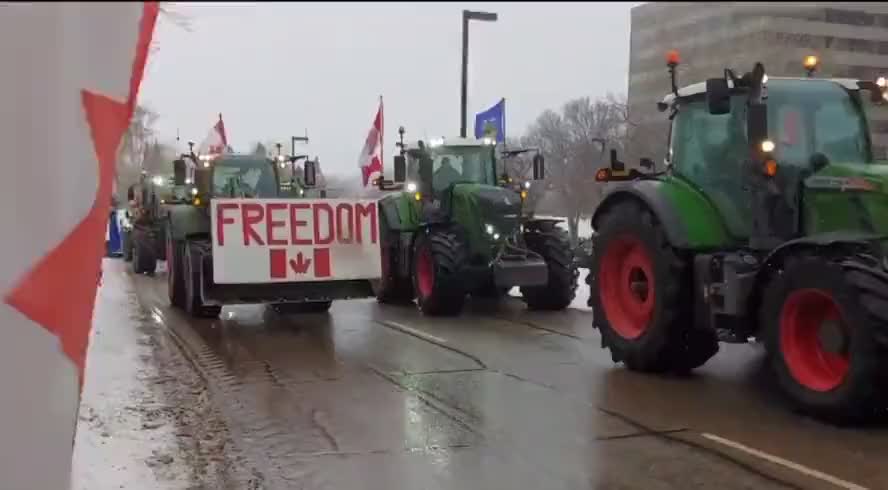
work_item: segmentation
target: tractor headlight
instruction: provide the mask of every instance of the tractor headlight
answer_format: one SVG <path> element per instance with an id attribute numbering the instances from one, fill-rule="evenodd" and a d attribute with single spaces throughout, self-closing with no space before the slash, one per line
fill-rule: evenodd
<path id="1" fill-rule="evenodd" d="M 197 195 L 198 193 L 198 189 L 196 188 L 192 188 L 191 190 L 191 194 L 193 195 Z"/>
<path id="2" fill-rule="evenodd" d="M 185 184 L 188 185 L 194 184 L 193 183 L 193 179 L 187 178 L 185 180 Z"/>
<path id="3" fill-rule="evenodd" d="M 152 178 L 154 185 L 159 186 L 163 186 L 164 182 L 164 180 L 162 176 L 156 176 Z"/>
<path id="4" fill-rule="evenodd" d="M 500 234 L 496 233 L 493 234 L 493 239 L 495 240 L 499 240 L 500 236 Z"/>
<path id="5" fill-rule="evenodd" d="M 763 152 L 768 153 L 773 152 L 775 148 L 775 145 L 773 141 L 769 140 L 764 140 L 761 144 L 761 148 Z"/>
<path id="6" fill-rule="evenodd" d="M 489 224 L 486 224 L 485 229 L 486 233 L 490 235 L 494 235 L 496 231 L 493 225 Z"/>

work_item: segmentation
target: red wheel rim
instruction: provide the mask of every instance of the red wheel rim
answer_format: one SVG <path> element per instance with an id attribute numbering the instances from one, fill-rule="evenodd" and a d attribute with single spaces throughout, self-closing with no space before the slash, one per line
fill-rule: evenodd
<path id="1" fill-rule="evenodd" d="M 431 254 L 427 248 L 421 247 L 416 253 L 416 273 L 417 285 L 420 295 L 425 298 L 431 295 L 434 287 L 434 268 Z"/>
<path id="2" fill-rule="evenodd" d="M 598 282 L 600 299 L 608 321 L 617 334 L 626 339 L 633 340 L 644 334 L 653 317 L 655 298 L 653 263 L 649 254 L 640 240 L 630 236 L 623 236 L 611 241 L 601 259 Z"/>
<path id="3" fill-rule="evenodd" d="M 848 331 L 838 305 L 829 293 L 818 289 L 803 289 L 795 291 L 787 298 L 781 311 L 780 324 L 780 344 L 785 362 L 790 373 L 799 383 L 809 389 L 820 392 L 832 391 L 844 381 L 849 369 L 849 356 L 847 351 Z M 823 344 L 820 332 L 831 323 L 841 334 L 844 346 L 839 352 L 830 352 Z"/>

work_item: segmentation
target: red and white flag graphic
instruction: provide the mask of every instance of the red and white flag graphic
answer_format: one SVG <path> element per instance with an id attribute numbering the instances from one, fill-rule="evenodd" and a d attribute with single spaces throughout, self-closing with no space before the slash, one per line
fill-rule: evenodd
<path id="1" fill-rule="evenodd" d="M 312 269 L 315 278 L 326 278 L 331 276 L 331 265 L 330 250 L 327 246 L 322 248 L 313 248 L 311 256 L 307 257 L 302 251 L 298 252 L 293 256 L 288 258 L 287 248 L 269 249 L 270 277 L 274 279 L 284 279 L 299 280 Z"/>
<path id="2" fill-rule="evenodd" d="M 0 101 L 0 148 L 4 148 L 7 178 L 0 180 L 0 225 L 6 231 L 0 263 L 0 326 L 0 387 L 5 393 L 0 429 L 0 488 L 69 489 L 72 451 L 85 358 L 93 312 L 115 170 L 116 153 L 134 109 L 159 8 L 159 3 L 10 3 L 0 8 L 0 62 L 13 70 L 4 70 Z"/>
<path id="3" fill-rule="evenodd" d="M 224 124 L 221 113 L 220 112 L 218 122 L 213 126 L 203 142 L 198 146 L 198 155 L 211 154 L 220 154 L 225 152 L 228 147 L 228 142 Z"/>
<path id="4" fill-rule="evenodd" d="M 382 97 L 380 97 L 379 106 L 375 119 L 367 136 L 359 158 L 359 166 L 361 169 L 364 188 L 367 187 L 371 181 L 374 174 L 382 174 L 383 170 L 382 159 L 383 137 L 383 106 Z"/>

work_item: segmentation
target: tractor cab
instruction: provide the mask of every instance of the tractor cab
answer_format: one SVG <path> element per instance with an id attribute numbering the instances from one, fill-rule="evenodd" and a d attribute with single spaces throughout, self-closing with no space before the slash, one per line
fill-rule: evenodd
<path id="1" fill-rule="evenodd" d="M 530 182 L 515 182 L 510 178 L 497 175 L 497 159 L 495 141 L 490 139 L 456 138 L 439 138 L 402 145 L 402 153 L 406 170 L 406 190 L 414 195 L 414 199 L 419 205 L 426 204 L 427 219 L 442 221 L 456 221 L 467 225 L 471 244 L 486 258 L 490 247 L 496 248 L 500 242 L 516 234 Z M 542 178 L 543 157 L 537 153 L 534 178 Z"/>
<path id="2" fill-rule="evenodd" d="M 280 176 L 278 170 L 279 164 L 287 161 L 258 156 L 227 153 L 214 155 L 196 155 L 190 152 L 174 162 L 175 171 L 174 184 L 187 187 L 192 204 L 199 205 L 215 197 L 238 198 L 272 198 L 281 196 Z M 308 161 L 304 163 L 302 184 L 306 187 L 313 187 L 316 182 L 316 171 L 315 162 Z"/>

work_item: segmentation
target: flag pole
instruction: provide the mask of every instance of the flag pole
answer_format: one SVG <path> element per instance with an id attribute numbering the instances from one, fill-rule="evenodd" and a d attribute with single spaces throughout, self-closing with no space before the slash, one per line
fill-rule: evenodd
<path id="1" fill-rule="evenodd" d="M 383 101 L 383 97 L 380 93 L 379 100 L 380 128 L 380 141 L 380 164 L 383 170 L 382 169 L 381 175 L 384 175 L 384 163 L 385 159 L 384 146 L 384 118 Z"/>

